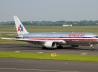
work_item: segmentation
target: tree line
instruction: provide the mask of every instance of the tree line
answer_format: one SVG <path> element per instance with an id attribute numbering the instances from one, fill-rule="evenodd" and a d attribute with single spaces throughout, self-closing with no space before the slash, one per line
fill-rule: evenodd
<path id="1" fill-rule="evenodd" d="M 93 21 L 91 20 L 87 21 L 89 20 L 83 20 L 81 21 L 27 21 L 21 22 L 25 25 L 29 25 L 38 26 L 61 26 L 66 25 L 79 26 L 89 26 L 92 25 L 90 26 L 94 25 L 98 25 L 98 20 Z M 0 22 L 0 25 L 14 25 L 14 21 L 8 21 L 6 22 Z"/>

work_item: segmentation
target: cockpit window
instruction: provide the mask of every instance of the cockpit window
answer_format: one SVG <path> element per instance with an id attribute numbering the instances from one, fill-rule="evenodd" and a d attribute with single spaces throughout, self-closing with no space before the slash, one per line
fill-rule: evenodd
<path id="1" fill-rule="evenodd" d="M 96 36 L 94 37 L 98 38 L 98 36 Z"/>

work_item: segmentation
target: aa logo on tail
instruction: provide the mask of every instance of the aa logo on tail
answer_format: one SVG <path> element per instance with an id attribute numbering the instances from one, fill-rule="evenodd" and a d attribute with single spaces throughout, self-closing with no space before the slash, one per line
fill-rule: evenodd
<path id="1" fill-rule="evenodd" d="M 24 31 L 23 30 L 23 28 L 20 24 L 18 27 L 18 32 Z"/>

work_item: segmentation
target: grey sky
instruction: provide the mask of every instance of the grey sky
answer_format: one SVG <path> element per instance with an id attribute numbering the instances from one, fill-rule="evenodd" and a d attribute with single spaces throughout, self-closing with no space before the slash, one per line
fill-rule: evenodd
<path id="1" fill-rule="evenodd" d="M 98 0 L 0 0 L 0 21 L 6 21 L 13 20 L 13 16 L 16 15 L 20 18 L 22 19 L 20 20 L 31 20 L 29 21 L 34 20 L 32 21 L 37 20 L 50 20 L 54 21 L 59 20 L 86 20 L 84 19 L 89 20 L 98 20 Z"/>

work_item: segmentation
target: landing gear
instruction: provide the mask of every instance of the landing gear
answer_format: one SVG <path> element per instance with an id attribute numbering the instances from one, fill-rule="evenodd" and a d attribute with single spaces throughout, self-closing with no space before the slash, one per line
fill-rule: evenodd
<path id="1" fill-rule="evenodd" d="M 91 49 L 91 50 L 95 50 L 95 45 L 93 44 L 89 44 L 89 45 Z"/>
<path id="2" fill-rule="evenodd" d="M 50 48 L 42 46 L 42 49 L 47 50 L 55 50 L 57 48 Z"/>
<path id="3" fill-rule="evenodd" d="M 53 47 L 48 47 L 42 46 L 42 49 L 53 50 L 58 49 L 62 49 L 64 47 L 60 44 L 55 45 L 57 44 L 53 44 Z"/>
<path id="4" fill-rule="evenodd" d="M 63 47 L 63 46 L 59 44 L 57 47 L 58 49 L 62 49 Z"/>
<path id="5" fill-rule="evenodd" d="M 94 48 L 94 45 L 92 44 L 90 44 L 90 48 Z"/>

